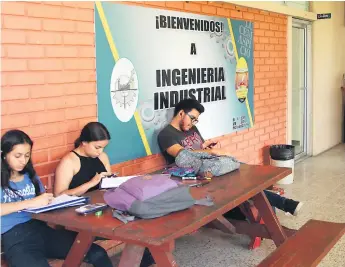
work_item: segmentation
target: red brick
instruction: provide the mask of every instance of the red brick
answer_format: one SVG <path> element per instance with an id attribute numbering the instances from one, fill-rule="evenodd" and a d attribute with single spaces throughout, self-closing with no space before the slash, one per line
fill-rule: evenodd
<path id="1" fill-rule="evenodd" d="M 254 138 L 255 134 L 254 136 L 254 131 L 250 132 L 249 132 L 245 134 L 244 134 L 243 138 L 244 140 L 248 140 Z"/>
<path id="2" fill-rule="evenodd" d="M 78 106 L 78 100 L 76 96 L 63 96 L 59 97 L 48 98 L 44 101 L 46 101 L 46 108 L 47 110 L 60 109 L 69 107 L 73 107 Z"/>
<path id="3" fill-rule="evenodd" d="M 74 2 L 64 1 L 61 3 L 65 6 L 76 7 L 79 9 L 93 9 L 94 7 L 94 2 L 89 2 L 85 1 L 87 2 L 82 1 Z M 49 3 L 53 3 L 51 2 L 46 2 Z"/>
<path id="4" fill-rule="evenodd" d="M 266 135 L 261 135 L 260 138 L 260 142 L 264 141 L 269 140 L 270 136 L 269 138 L 269 134 L 264 134 Z"/>
<path id="5" fill-rule="evenodd" d="M 270 24 L 265 22 L 261 22 L 260 25 L 260 29 L 267 30 L 271 29 L 270 28 Z"/>
<path id="6" fill-rule="evenodd" d="M 259 137 L 256 137 L 252 138 L 249 140 L 249 144 L 250 146 L 255 145 L 259 143 Z"/>
<path id="7" fill-rule="evenodd" d="M 46 82 L 50 84 L 60 84 L 69 85 L 68 83 L 78 82 L 79 80 L 79 72 L 77 71 L 49 71 L 51 72 L 46 72 L 45 75 Z M 74 87 L 78 87 L 81 85 L 77 84 L 74 84 Z"/>
<path id="8" fill-rule="evenodd" d="M 6 74 L 7 78 L 7 83 L 10 85 L 31 85 L 44 84 L 44 76 L 41 74 L 43 73 L 31 72 L 18 72 L 14 73 L 10 73 Z"/>
<path id="9" fill-rule="evenodd" d="M 242 142 L 237 143 L 237 149 L 243 149 L 247 147 L 248 147 L 248 141 L 247 140 Z"/>
<path id="10" fill-rule="evenodd" d="M 271 44 L 278 44 L 279 42 L 278 38 L 274 38 L 276 37 L 272 38 L 274 37 L 271 38 L 269 39 Z"/>
<path id="11" fill-rule="evenodd" d="M 83 71 L 79 71 L 79 81 L 82 82 L 92 82 L 90 81 L 94 82 L 96 81 L 96 72 L 93 70 L 81 70 Z M 95 83 L 93 83 L 93 87 L 96 88 L 96 87 Z"/>
<path id="12" fill-rule="evenodd" d="M 28 66 L 29 70 L 37 71 L 38 70 L 44 71 L 45 70 L 63 70 L 62 60 L 57 58 L 55 59 L 47 59 L 44 58 L 40 59 L 34 59 L 28 60 Z"/>
<path id="13" fill-rule="evenodd" d="M 73 108 L 70 108 L 66 109 L 66 119 L 73 119 L 80 118 L 91 117 L 96 115 L 96 105 L 91 105 L 89 106 L 85 106 Z"/>
<path id="14" fill-rule="evenodd" d="M 277 131 L 272 132 L 270 134 L 270 138 L 272 139 L 278 136 L 279 134 L 279 132 Z"/>
<path id="15" fill-rule="evenodd" d="M 27 114 L 20 114 L 16 115 L 11 115 L 1 116 L 1 129 L 5 129 L 16 128 L 27 126 L 29 125 L 29 115 Z"/>
<path id="16" fill-rule="evenodd" d="M 260 43 L 267 44 L 269 43 L 269 38 L 265 37 L 260 37 L 259 40 Z"/>
<path id="17" fill-rule="evenodd" d="M 268 51 L 274 51 L 275 47 L 274 45 L 270 44 L 266 44 L 265 46 L 265 50 Z"/>
<path id="18" fill-rule="evenodd" d="M 201 5 L 196 2 L 185 2 L 184 5 L 184 9 L 188 11 L 196 12 L 200 12 L 201 10 Z"/>
<path id="19" fill-rule="evenodd" d="M 27 70 L 27 63 L 25 60 L 19 59 L 8 59 L 5 58 L 1 59 L 1 70 L 4 71 L 23 71 Z"/>
<path id="20" fill-rule="evenodd" d="M 166 2 L 162 1 L 146 1 L 145 4 L 150 5 L 162 7 L 165 7 L 166 6 Z"/>
<path id="21" fill-rule="evenodd" d="M 45 162 L 49 161 L 48 160 L 48 151 L 44 150 L 45 151 L 36 151 L 32 153 L 32 158 L 33 164 L 37 164 Z"/>
<path id="22" fill-rule="evenodd" d="M 282 32 L 275 32 L 275 37 L 281 38 L 279 37 L 284 37 L 284 33 Z"/>
<path id="23" fill-rule="evenodd" d="M 279 26 L 275 24 L 270 24 L 270 30 L 277 31 L 279 30 Z"/>
<path id="24" fill-rule="evenodd" d="M 265 16 L 265 22 L 274 23 L 274 18 L 270 16 Z"/>
<path id="25" fill-rule="evenodd" d="M 75 140 L 80 136 L 80 131 L 73 131 L 75 132 L 70 132 L 66 134 L 67 145 L 68 144 L 74 144 Z"/>
<path id="26" fill-rule="evenodd" d="M 19 114 L 17 113 L 24 114 L 30 112 L 38 111 L 42 111 L 46 108 L 45 107 L 44 101 L 40 100 L 36 100 L 31 99 L 27 100 L 19 100 L 11 101 L 8 106 L 7 109 L 7 113 L 10 114 Z M 6 101 L 5 103 L 2 104 L 6 104 Z"/>
<path id="27" fill-rule="evenodd" d="M 96 87 L 94 82 L 87 82 L 83 83 L 79 83 L 77 84 L 70 83 L 72 84 L 66 84 L 64 85 L 65 89 L 67 95 L 78 95 L 85 94 L 96 93 Z"/>
<path id="28" fill-rule="evenodd" d="M 276 24 L 284 24 L 284 20 L 280 18 L 275 18 L 274 21 Z"/>
<path id="29" fill-rule="evenodd" d="M 19 30 L 6 29 L 2 29 L 1 32 L 1 43 L 4 44 L 24 44 L 26 43 L 25 34 L 23 31 Z"/>
<path id="30" fill-rule="evenodd" d="M 53 123 L 49 123 L 44 125 L 47 135 L 53 135 L 65 133 L 76 131 L 80 129 L 78 120 L 69 120 L 67 121 L 57 122 Z"/>
<path id="31" fill-rule="evenodd" d="M 60 33 L 53 32 L 49 32 L 45 31 L 43 32 L 31 31 L 27 33 L 27 43 L 30 44 L 37 44 L 48 45 L 46 44 L 53 45 L 61 45 L 62 43 L 62 37 Z M 46 46 L 45 49 L 46 51 L 52 48 L 50 46 Z M 60 57 L 56 55 L 55 53 L 55 57 Z M 47 55 L 48 54 L 44 55 L 47 56 Z"/>
<path id="32" fill-rule="evenodd" d="M 51 136 L 47 137 L 37 138 L 36 137 L 33 149 L 35 151 L 50 148 L 52 148 L 65 145 L 65 139 L 63 134 L 58 135 Z"/>
<path id="33" fill-rule="evenodd" d="M 73 145 L 69 145 L 67 146 L 59 147 L 51 149 L 49 152 L 49 157 L 51 161 L 59 160 L 66 155 L 72 150 L 73 150 L 74 146 Z"/>
<path id="34" fill-rule="evenodd" d="M 259 53 L 259 57 L 261 57 L 265 58 L 270 56 L 270 53 L 267 51 L 260 51 Z"/>
<path id="35" fill-rule="evenodd" d="M 80 106 L 89 105 L 93 105 L 97 104 L 97 96 L 94 94 L 89 94 L 85 95 L 79 95 L 77 99 L 78 105 Z"/>
<path id="36" fill-rule="evenodd" d="M 77 9 L 77 12 L 75 8 L 64 7 L 62 10 L 62 18 L 64 19 L 71 20 L 84 21 L 88 21 L 93 22 L 94 20 L 94 12 L 91 8 L 90 10 L 84 9 Z M 158 3 L 157 1 L 156 3 Z"/>
<path id="37" fill-rule="evenodd" d="M 242 13 L 243 14 L 242 12 L 235 10 L 231 10 L 230 13 L 230 17 L 233 18 L 242 18 L 243 17 Z"/>
<path id="38" fill-rule="evenodd" d="M 265 133 L 269 133 L 274 131 L 274 129 L 275 131 L 274 126 L 270 126 L 265 128 Z"/>
<path id="39" fill-rule="evenodd" d="M 168 1 L 166 2 L 165 3 L 166 7 L 172 8 L 175 9 L 183 9 L 183 2 L 181 1 L 171 1 L 173 2 Z M 204 10 L 203 12 L 205 12 Z"/>
<path id="40" fill-rule="evenodd" d="M 46 85 L 39 85 L 41 86 L 37 86 L 30 88 L 30 94 L 31 98 L 36 98 L 49 97 L 60 96 L 64 95 L 64 89 L 62 86 Z"/>
<path id="41" fill-rule="evenodd" d="M 94 36 L 93 34 L 85 33 L 67 33 L 63 35 L 63 40 L 65 45 L 94 45 Z"/>
<path id="42" fill-rule="evenodd" d="M 47 31 L 62 32 L 74 32 L 76 27 L 76 23 L 73 21 L 57 19 L 44 19 L 43 22 L 43 30 Z"/>
<path id="43" fill-rule="evenodd" d="M 32 138 L 34 138 L 46 136 L 46 132 L 45 127 L 44 125 L 36 125 L 34 126 L 24 127 L 20 129 L 22 130 L 26 133 Z"/>
<path id="44" fill-rule="evenodd" d="M 232 139 L 232 143 L 236 143 L 242 141 L 243 140 L 243 136 L 241 135 L 236 135 L 238 136 L 233 136 Z"/>
<path id="45" fill-rule="evenodd" d="M 31 30 L 41 30 L 41 20 L 37 18 L 32 18 L 24 16 L 15 16 L 7 15 L 3 17 L 3 25 L 2 23 L 3 28 L 8 29 L 12 29 Z"/>
<path id="46" fill-rule="evenodd" d="M 265 61 L 266 66 L 267 65 L 271 65 L 275 64 L 275 59 L 273 58 L 266 58 Z"/>
<path id="47" fill-rule="evenodd" d="M 82 57 L 83 58 L 93 58 L 94 61 L 95 59 L 95 47 L 89 46 L 82 46 L 78 48 L 78 58 Z"/>
<path id="48" fill-rule="evenodd" d="M 93 33 L 95 32 L 94 27 L 94 23 L 92 22 L 77 22 L 76 27 L 76 31 L 79 32 L 89 33 Z"/>
<path id="49" fill-rule="evenodd" d="M 78 120 L 79 124 L 79 127 L 80 129 L 84 127 L 87 123 L 92 122 L 98 121 L 97 118 L 98 117 L 90 117 L 86 118 L 83 118 Z"/>
<path id="50" fill-rule="evenodd" d="M 230 17 L 230 11 L 229 9 L 221 8 L 217 8 L 217 15 L 225 17 Z"/>
<path id="51" fill-rule="evenodd" d="M 59 58 L 67 58 L 71 57 L 75 58 L 79 56 L 80 55 L 77 47 L 69 46 L 47 46 L 46 48 L 45 46 L 46 56 L 46 57 Z M 60 37 L 61 39 L 61 34 Z M 92 48 L 94 49 L 93 46 Z"/>
<path id="52" fill-rule="evenodd" d="M 2 15 L 6 14 L 15 15 L 25 15 L 25 6 L 24 2 L 18 2 L 12 1 L 14 2 L 2 2 L 1 7 L 1 13 Z"/>
<path id="53" fill-rule="evenodd" d="M 35 164 L 35 169 L 38 175 L 40 176 L 49 175 L 47 174 L 52 174 L 54 173 L 59 162 L 60 161 L 56 161 L 54 162 L 47 163 L 36 165 Z"/>
<path id="54" fill-rule="evenodd" d="M 265 16 L 260 14 L 255 14 L 254 17 L 255 15 L 255 20 L 264 22 L 265 20 Z"/>
<path id="55" fill-rule="evenodd" d="M 61 16 L 61 8 L 58 6 L 52 6 L 39 4 L 27 3 L 27 14 L 29 17 L 48 18 L 60 18 Z"/>
<path id="56" fill-rule="evenodd" d="M 40 58 L 44 57 L 44 47 L 36 45 L 12 45 L 7 47 L 7 57 L 14 58 Z"/>
<path id="57" fill-rule="evenodd" d="M 47 111 L 40 113 L 35 113 L 31 114 L 31 122 L 33 125 L 38 124 L 53 122 L 63 121 L 65 119 L 64 112 L 63 110 L 54 110 L 52 111 Z"/>
<path id="58" fill-rule="evenodd" d="M 255 14 L 247 12 L 243 12 L 243 19 L 248 20 L 254 20 L 255 18 Z"/>
<path id="59" fill-rule="evenodd" d="M 65 59 L 64 62 L 64 69 L 67 70 L 84 70 L 88 69 L 91 70 L 95 70 L 96 66 L 95 65 L 95 59 L 91 58 L 77 58 L 75 59 Z"/>
<path id="60" fill-rule="evenodd" d="M 265 133 L 264 129 L 260 129 L 255 131 L 255 135 L 256 137 L 259 136 L 263 135 Z"/>
<path id="61" fill-rule="evenodd" d="M 264 30 L 264 36 L 269 37 L 274 37 L 274 33 L 275 32 L 271 31 L 266 30 L 265 32 Z M 270 41 L 271 43 L 271 38 Z"/>
<path id="62" fill-rule="evenodd" d="M 270 70 L 270 66 L 264 65 L 262 66 L 260 66 L 260 71 L 264 71 L 262 72 L 269 71 Z"/>

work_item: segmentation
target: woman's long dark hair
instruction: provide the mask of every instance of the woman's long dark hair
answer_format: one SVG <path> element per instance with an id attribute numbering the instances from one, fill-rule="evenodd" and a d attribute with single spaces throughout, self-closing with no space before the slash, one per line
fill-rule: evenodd
<path id="1" fill-rule="evenodd" d="M 75 148 L 79 147 L 82 142 L 90 142 L 97 141 L 110 140 L 110 135 L 107 129 L 102 123 L 96 122 L 90 122 L 84 126 L 81 132 L 80 137 L 75 140 L 74 144 Z"/>
<path id="2" fill-rule="evenodd" d="M 22 131 L 18 130 L 10 130 L 3 135 L 1 139 L 1 185 L 2 189 L 9 189 L 19 196 L 16 191 L 16 190 L 11 187 L 9 183 L 11 176 L 12 171 L 10 167 L 5 158 L 8 153 L 12 151 L 15 145 L 24 144 L 29 144 L 32 150 L 33 142 L 27 134 Z M 35 188 L 36 197 L 40 194 L 40 187 L 37 178 L 31 159 L 31 154 L 30 159 L 22 171 L 18 172 L 21 174 L 27 173 L 29 177 Z"/>

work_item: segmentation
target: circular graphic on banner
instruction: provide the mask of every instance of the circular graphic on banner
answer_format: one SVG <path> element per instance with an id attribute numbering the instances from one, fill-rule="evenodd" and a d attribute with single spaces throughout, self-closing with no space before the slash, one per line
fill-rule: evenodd
<path id="1" fill-rule="evenodd" d="M 248 71 L 248 66 L 245 58 L 241 57 L 238 61 L 236 67 L 235 85 L 236 95 L 239 101 L 242 103 L 246 100 L 248 93 L 248 84 L 249 86 L 248 78 L 249 80 Z"/>
<path id="2" fill-rule="evenodd" d="M 139 90 L 138 89 L 138 81 L 136 72 L 132 63 L 129 59 L 125 58 L 120 58 L 116 63 L 113 69 L 111 78 L 110 89 L 110 93 L 112 105 L 115 114 L 118 119 L 123 122 L 128 122 L 133 116 L 137 107 Z"/>

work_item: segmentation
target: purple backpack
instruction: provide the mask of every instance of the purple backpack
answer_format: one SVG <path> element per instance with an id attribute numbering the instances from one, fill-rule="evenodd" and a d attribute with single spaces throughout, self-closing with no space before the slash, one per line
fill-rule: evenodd
<path id="1" fill-rule="evenodd" d="M 179 186 L 178 182 L 170 179 L 171 174 L 156 174 L 154 175 L 145 175 L 135 177 L 123 183 L 117 188 L 106 191 L 104 197 L 105 202 L 111 207 L 121 211 L 128 212 L 133 215 L 140 218 L 156 218 L 168 214 L 172 212 L 186 209 L 195 204 L 205 205 L 205 200 L 197 201 L 191 196 L 189 186 Z M 214 203 L 207 198 L 206 205 L 210 205 Z"/>

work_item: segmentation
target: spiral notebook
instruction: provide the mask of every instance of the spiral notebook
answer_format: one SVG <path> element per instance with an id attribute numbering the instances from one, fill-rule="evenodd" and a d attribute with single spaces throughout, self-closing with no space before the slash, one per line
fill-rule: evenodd
<path id="1" fill-rule="evenodd" d="M 22 210 L 22 211 L 36 214 L 48 211 L 75 206 L 83 205 L 88 203 L 89 198 L 87 197 L 72 196 L 66 195 L 64 194 L 53 199 L 53 201 L 49 204 L 45 206 L 38 208 L 34 208 L 26 209 Z"/>

